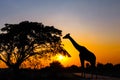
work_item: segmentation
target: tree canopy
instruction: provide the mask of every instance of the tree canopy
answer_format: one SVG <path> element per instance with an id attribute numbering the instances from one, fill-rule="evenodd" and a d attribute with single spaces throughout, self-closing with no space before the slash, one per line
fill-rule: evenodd
<path id="1" fill-rule="evenodd" d="M 53 26 L 46 26 L 41 23 L 35 22 L 24 21 L 17 24 L 5 24 L 5 28 L 4 26 L 1 30 L 0 37 L 0 60 L 1 60 L 9 67 L 14 68 L 19 68 L 22 62 L 31 56 L 35 55 L 35 54 L 43 56 L 44 55 L 48 54 L 55 55 L 59 53 L 63 54 L 65 57 L 66 55 L 70 57 L 70 55 L 63 47 L 61 43 L 62 30 L 57 29 Z"/>

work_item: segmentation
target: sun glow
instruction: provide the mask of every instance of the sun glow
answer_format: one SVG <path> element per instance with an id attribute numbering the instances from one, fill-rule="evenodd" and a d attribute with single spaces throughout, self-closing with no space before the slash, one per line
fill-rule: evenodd
<path id="1" fill-rule="evenodd" d="M 68 61 L 70 58 L 61 54 L 57 54 L 57 55 L 52 57 L 51 59 L 52 63 L 53 61 L 57 61 L 61 63 L 64 67 L 69 66 L 69 62 Z"/>
<path id="2" fill-rule="evenodd" d="M 58 55 L 57 58 L 59 60 L 63 60 L 64 58 L 64 56 L 62 55 Z"/>

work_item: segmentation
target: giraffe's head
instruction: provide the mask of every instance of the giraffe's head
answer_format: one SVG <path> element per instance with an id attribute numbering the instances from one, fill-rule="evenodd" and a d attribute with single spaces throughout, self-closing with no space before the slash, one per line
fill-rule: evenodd
<path id="1" fill-rule="evenodd" d="M 70 33 L 66 34 L 63 38 L 64 39 L 66 39 L 70 37 Z"/>

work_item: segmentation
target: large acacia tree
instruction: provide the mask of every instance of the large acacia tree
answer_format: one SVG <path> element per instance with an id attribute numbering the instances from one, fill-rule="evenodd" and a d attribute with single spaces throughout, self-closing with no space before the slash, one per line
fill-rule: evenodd
<path id="1" fill-rule="evenodd" d="M 9 68 L 18 69 L 22 62 L 29 58 L 31 56 L 37 55 L 41 55 L 41 57 L 45 57 L 42 55 L 50 54 L 54 55 L 60 53 L 66 56 L 70 56 L 64 48 L 62 47 L 61 42 L 62 31 L 52 26 L 46 26 L 41 23 L 35 22 L 24 21 L 17 24 L 5 24 L 5 27 L 2 28 L 0 32 L 0 60 L 2 60 Z"/>

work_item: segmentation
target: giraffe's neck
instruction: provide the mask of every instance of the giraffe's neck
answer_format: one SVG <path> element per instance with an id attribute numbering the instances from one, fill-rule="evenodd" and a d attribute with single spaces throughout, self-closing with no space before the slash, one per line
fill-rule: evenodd
<path id="1" fill-rule="evenodd" d="M 75 48 L 79 51 L 81 46 L 71 37 L 69 37 L 69 39 Z"/>

